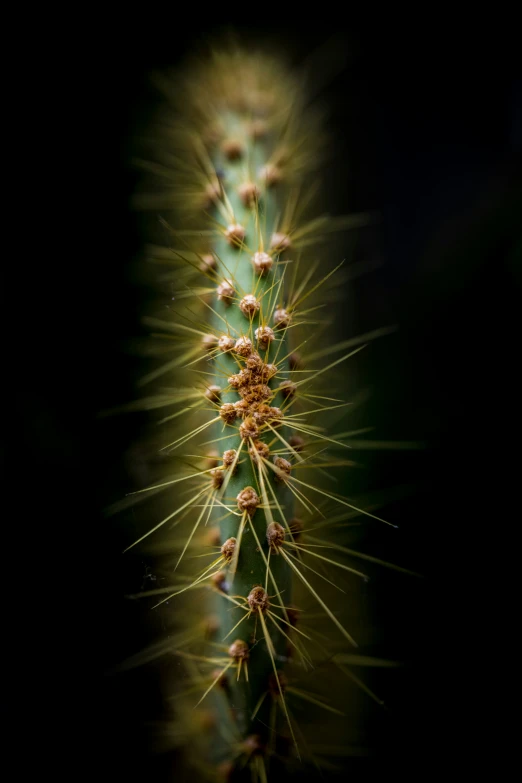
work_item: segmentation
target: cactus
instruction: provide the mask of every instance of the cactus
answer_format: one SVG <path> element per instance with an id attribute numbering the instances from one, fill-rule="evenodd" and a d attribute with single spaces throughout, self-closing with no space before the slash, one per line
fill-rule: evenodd
<path id="1" fill-rule="evenodd" d="M 171 267 L 160 283 L 175 290 L 175 306 L 147 319 L 161 352 L 169 357 L 144 376 L 144 383 L 158 383 L 158 391 L 134 406 L 162 410 L 160 451 L 169 470 L 161 479 L 132 496 L 133 501 L 154 497 L 154 525 L 148 514 L 130 548 L 137 546 L 162 553 L 165 584 L 143 595 L 154 596 L 153 606 L 169 617 L 170 637 L 143 657 L 172 653 L 185 667 L 187 678 L 170 683 L 176 694 L 172 737 L 177 745 L 190 748 L 186 756 L 202 778 L 267 780 L 279 763 L 297 767 L 306 759 L 319 766 L 319 757 L 293 713 L 292 699 L 327 715 L 342 712 L 320 693 L 321 687 L 299 687 L 298 675 L 327 664 L 374 695 L 347 666 L 373 663 L 345 650 L 357 645 L 339 605 L 332 606 L 332 589 L 342 589 L 341 576 L 348 574 L 353 598 L 364 575 L 352 559 L 366 556 L 344 546 L 342 525 L 352 516 L 386 521 L 332 489 L 328 481 L 331 468 L 351 465 L 345 453 L 355 433 L 325 431 L 330 412 L 343 413 L 346 402 L 334 391 L 336 369 L 382 330 L 338 346 L 329 331 L 329 320 L 316 317 L 339 285 L 339 268 L 324 253 L 329 234 L 339 228 L 355 229 L 367 223 L 367 216 L 305 219 L 311 203 L 310 173 L 319 162 L 322 134 L 317 114 L 308 109 L 299 82 L 276 62 L 240 51 L 214 54 L 212 61 L 190 66 L 187 79 L 157 79 L 171 106 L 161 118 L 161 135 L 145 168 L 164 186 L 139 194 L 138 205 L 161 215 L 159 238 L 148 249 L 149 260 Z M 356 609 L 350 618 L 361 626 Z"/>

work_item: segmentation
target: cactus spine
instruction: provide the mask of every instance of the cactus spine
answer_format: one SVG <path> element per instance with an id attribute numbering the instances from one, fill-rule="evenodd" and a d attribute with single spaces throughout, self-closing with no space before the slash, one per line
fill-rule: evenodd
<path id="1" fill-rule="evenodd" d="M 170 213 L 161 225 L 175 244 L 169 247 L 151 246 L 150 256 L 175 268 L 170 278 L 178 293 L 175 316 L 148 319 L 155 330 L 162 329 L 175 339 L 175 356 L 147 376 L 148 382 L 172 373 L 175 385 L 143 401 L 147 409 L 175 406 L 178 410 L 163 419 L 166 434 L 162 451 L 177 458 L 175 475 L 148 488 L 170 492 L 175 504 L 161 521 L 148 529 L 131 546 L 162 530 L 174 529 L 165 547 L 176 555 L 165 571 L 170 586 L 152 592 L 164 610 L 185 600 L 184 610 L 173 609 L 177 631 L 160 649 L 183 658 L 193 686 L 176 698 L 178 745 L 188 740 L 182 705 L 194 717 L 193 706 L 210 705 L 206 720 L 201 716 L 192 734 L 196 747 L 191 760 L 210 779 L 236 779 L 244 770 L 262 782 L 278 759 L 298 760 L 305 749 L 288 705 L 288 694 L 332 713 L 339 712 L 316 695 L 287 684 L 289 666 L 310 669 L 316 660 L 331 663 L 338 674 L 350 660 L 343 651 L 345 643 L 355 644 L 351 635 L 314 584 L 317 578 L 339 587 L 325 566 L 359 580 L 364 573 L 329 556 L 327 546 L 357 558 L 358 552 L 341 547 L 338 528 L 328 540 L 327 528 L 355 515 L 379 518 L 320 484 L 320 477 L 333 467 L 350 464 L 334 452 L 345 448 L 350 433 L 324 434 L 327 411 L 344 406 L 328 385 L 312 394 L 309 383 L 351 356 L 365 338 L 336 346 L 322 339 L 312 359 L 351 349 L 322 369 L 301 370 L 294 334 L 305 325 L 304 343 L 325 332 L 309 321 L 311 294 L 325 286 L 335 269 L 312 278 L 319 264 L 312 266 L 306 252 L 335 227 L 356 227 L 366 221 L 360 216 L 337 222 L 322 218 L 302 223 L 311 190 L 306 176 L 317 161 L 318 132 L 313 114 L 303 119 L 301 86 L 267 59 L 234 53 L 220 54 L 185 81 L 161 84 L 178 112 L 163 125 L 164 143 L 161 159 L 148 167 L 165 182 L 161 192 L 141 197 L 141 206 Z M 314 604 L 338 638 L 327 641 L 296 618 L 307 602 Z M 208 555 L 210 545 L 215 558 L 196 572 L 187 566 L 187 555 Z M 303 524 L 297 516 L 308 515 L 304 528 L 317 526 L 327 538 L 302 538 Z M 197 420 L 193 428 L 187 425 L 192 409 Z M 189 531 L 176 537 L 186 519 Z M 189 444 L 185 465 L 178 459 Z M 312 422 L 314 414 L 320 414 L 320 426 Z M 314 643 L 313 654 L 303 639 Z M 204 633 L 195 618 L 204 620 Z M 300 454 L 306 437 L 306 456 Z"/>

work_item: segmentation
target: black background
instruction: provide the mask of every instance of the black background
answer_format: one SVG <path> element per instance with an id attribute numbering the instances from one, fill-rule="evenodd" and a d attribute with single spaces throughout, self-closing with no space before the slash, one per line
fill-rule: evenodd
<path id="1" fill-rule="evenodd" d="M 325 93 L 333 108 L 332 130 L 338 141 L 339 167 L 328 175 L 338 191 L 337 212 L 378 209 L 382 221 L 360 253 L 383 266 L 359 283 L 356 324 L 359 331 L 396 321 L 399 334 L 374 346 L 360 373 L 374 390 L 368 415 L 384 438 L 429 441 L 425 454 L 375 456 L 370 463 L 374 486 L 413 483 L 420 489 L 390 510 L 402 527 L 389 553 L 426 575 L 421 586 L 395 582 L 378 609 L 383 636 L 410 665 L 388 689 L 394 717 L 375 722 L 376 751 L 370 759 L 350 761 L 346 770 L 367 781 L 381 769 L 425 780 L 435 767 L 455 758 L 463 772 L 505 741 L 493 703 L 510 627 L 498 589 L 518 512 L 507 501 L 512 488 L 511 401 L 515 398 L 517 311 L 520 295 L 519 194 L 516 181 L 521 129 L 520 81 L 509 23 L 477 26 L 429 17 L 402 25 L 261 23 L 244 24 L 239 34 L 277 39 L 299 59 L 336 32 L 350 56 Z M 23 671 L 12 717 L 20 743 L 19 765 L 31 763 L 61 779 L 172 780 L 173 757 L 151 755 L 144 723 L 161 711 L 157 669 L 148 668 L 124 682 L 103 673 L 143 644 L 149 635 L 146 619 L 121 596 L 143 577 L 146 566 L 138 557 L 121 558 L 123 531 L 102 517 L 101 508 L 127 490 L 128 451 L 140 425 L 96 419 L 97 412 L 132 397 L 137 363 L 121 349 L 128 337 L 140 332 L 141 294 L 125 272 L 142 242 L 128 202 L 139 176 L 128 163 L 130 129 L 145 124 L 152 104 L 146 78 L 151 68 L 178 64 L 199 38 L 216 32 L 211 20 L 202 25 L 151 13 L 97 23 L 80 58 L 73 39 L 55 61 L 46 50 L 45 79 L 33 68 L 40 99 L 31 117 L 44 130 L 45 152 L 36 213 L 47 207 L 50 217 L 36 233 L 28 219 L 23 245 L 21 296 L 5 298 L 9 332 L 17 344 L 13 377 L 14 439 L 7 452 L 8 466 L 16 466 L 8 490 L 14 512 L 11 520 L 23 533 L 15 555 L 14 639 L 27 638 L 15 655 Z M 405 603 L 403 627 L 389 627 L 386 601 Z M 54 173 L 57 158 L 65 162 L 58 182 Z M 348 182 L 336 179 L 349 166 Z"/>

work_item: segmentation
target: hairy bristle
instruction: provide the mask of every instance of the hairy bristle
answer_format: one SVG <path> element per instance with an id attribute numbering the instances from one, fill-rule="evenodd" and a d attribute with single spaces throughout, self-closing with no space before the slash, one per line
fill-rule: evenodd
<path id="1" fill-rule="evenodd" d="M 142 200 L 154 217 L 146 259 L 161 267 L 162 297 L 145 323 L 150 330 L 151 367 L 141 381 L 153 390 L 139 401 L 142 411 L 159 414 L 151 440 L 159 454 L 146 468 L 151 480 L 124 499 L 132 506 L 131 524 L 138 532 L 130 547 L 140 546 L 147 560 L 158 552 L 159 565 L 143 581 L 167 638 L 160 650 L 177 679 L 168 695 L 175 716 L 168 730 L 190 769 L 187 780 L 269 783 L 279 764 L 301 776 L 303 758 L 320 777 L 326 750 L 352 746 L 347 732 L 321 725 L 322 714 L 338 716 L 346 699 L 356 736 L 363 736 L 355 722 L 359 707 L 351 684 L 373 698 L 367 684 L 347 666 L 362 664 L 351 648 L 369 639 L 356 586 L 368 577 L 355 558 L 369 565 L 394 566 L 351 548 L 363 519 L 380 520 L 377 502 L 347 497 L 335 471 L 361 464 L 351 455 L 380 441 L 363 441 L 368 428 L 347 418 L 355 406 L 343 399 L 339 369 L 380 331 L 347 340 L 340 326 L 337 307 L 353 310 L 343 285 L 356 276 L 336 265 L 337 248 L 325 249 L 336 231 L 363 227 L 367 216 L 329 217 L 320 205 L 325 131 L 321 112 L 305 93 L 306 80 L 271 57 L 233 47 L 222 51 L 212 49 L 173 78 L 155 77 L 168 102 L 157 127 L 162 143 L 144 164 L 159 186 Z M 354 372 L 343 385 L 352 392 Z"/>

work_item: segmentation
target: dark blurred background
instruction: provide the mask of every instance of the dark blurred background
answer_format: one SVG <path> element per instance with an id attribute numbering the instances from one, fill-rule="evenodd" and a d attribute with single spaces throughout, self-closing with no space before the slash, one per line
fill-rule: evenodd
<path id="1" fill-rule="evenodd" d="M 364 453 L 368 490 L 408 484 L 415 490 L 388 506 L 386 514 L 401 526 L 378 553 L 426 575 L 420 583 L 385 573 L 377 581 L 376 622 L 382 647 L 409 665 L 382 683 L 391 714 L 376 712 L 370 723 L 371 757 L 347 760 L 345 772 L 369 781 L 384 769 L 401 778 L 427 779 L 437 766 L 457 757 L 463 771 L 477 758 L 477 746 L 500 742 L 494 709 L 485 706 L 497 686 L 484 658 L 504 656 L 506 627 L 494 591 L 500 577 L 498 546 L 510 547 L 509 511 L 511 402 L 516 398 L 517 352 L 516 345 L 521 279 L 521 205 L 517 166 L 521 141 L 521 80 L 510 23 L 476 26 L 431 18 L 387 25 L 320 23 L 263 25 L 243 19 L 240 36 L 276 40 L 297 64 L 319 45 L 324 59 L 347 55 L 322 95 L 331 108 L 330 130 L 336 141 L 334 165 L 325 174 L 336 212 L 378 210 L 381 222 L 359 238 L 354 252 L 374 269 L 357 282 L 356 299 L 344 328 L 346 335 L 396 323 L 399 332 L 372 344 L 356 367 L 364 386 L 373 390 L 364 414 L 381 439 L 426 441 L 423 452 Z M 69 122 L 56 133 L 70 175 L 59 199 L 66 202 L 79 192 L 69 220 L 51 205 L 55 220 L 66 222 L 66 253 L 51 224 L 44 236 L 45 252 L 34 251 L 24 289 L 22 326 L 13 326 L 24 347 L 18 359 L 14 398 L 16 427 L 14 492 L 31 565 L 23 586 L 25 626 L 30 640 L 20 657 L 30 683 L 20 713 L 36 722 L 38 765 L 55 768 L 58 779 L 80 779 L 87 774 L 131 781 L 175 779 L 175 756 L 150 753 L 148 726 L 162 711 L 157 667 L 148 667 L 120 680 L 103 674 L 152 638 L 145 610 L 124 600 L 123 593 L 141 589 L 149 564 L 137 555 L 120 556 L 127 534 L 101 510 L 127 491 L 131 449 L 145 423 L 141 418 L 97 419 L 96 412 L 132 398 L 140 364 L 126 351 L 127 339 L 142 333 L 143 294 L 127 272 L 143 241 L 129 201 L 140 175 L 129 164 L 132 135 L 146 127 L 156 99 L 146 80 L 149 70 L 178 64 L 202 37 L 212 36 L 220 19 L 207 19 L 206 25 L 153 12 L 95 25 L 88 63 L 55 69 Z"/>

